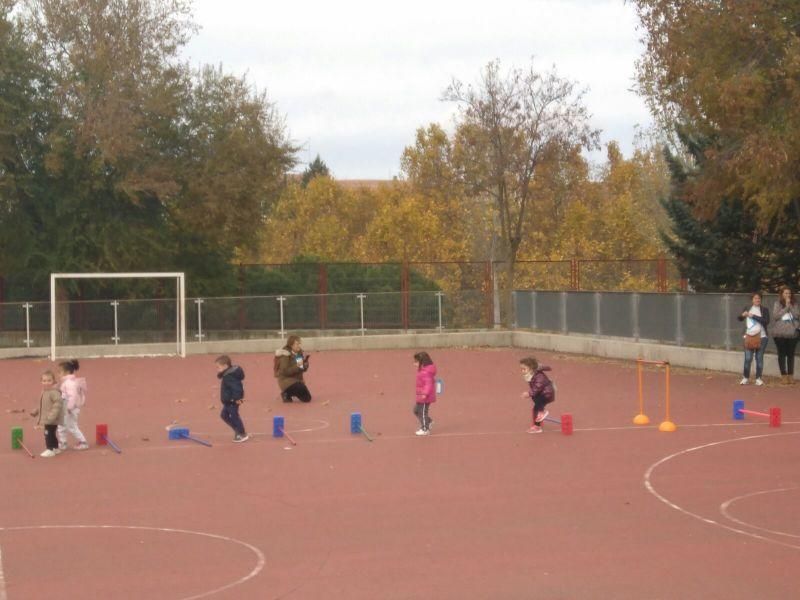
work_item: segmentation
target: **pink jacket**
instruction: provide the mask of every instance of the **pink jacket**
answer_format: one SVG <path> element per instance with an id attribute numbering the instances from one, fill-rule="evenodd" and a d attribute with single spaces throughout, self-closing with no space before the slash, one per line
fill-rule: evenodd
<path id="1" fill-rule="evenodd" d="M 435 377 L 437 372 L 435 365 L 432 364 L 423 366 L 417 371 L 416 380 L 416 403 L 432 403 L 436 401 Z"/>
<path id="2" fill-rule="evenodd" d="M 60 390 L 65 402 L 65 408 L 70 411 L 76 408 L 80 409 L 84 406 L 86 399 L 87 386 L 85 378 L 77 376 L 73 374 L 69 374 L 62 377 L 60 385 Z"/>

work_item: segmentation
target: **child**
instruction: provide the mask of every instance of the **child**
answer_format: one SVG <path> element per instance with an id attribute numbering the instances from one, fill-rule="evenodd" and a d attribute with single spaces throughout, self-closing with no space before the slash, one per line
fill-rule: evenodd
<path id="1" fill-rule="evenodd" d="M 414 412 L 420 423 L 420 429 L 416 431 L 416 435 L 421 436 L 425 436 L 430 435 L 433 422 L 429 415 L 430 404 L 436 401 L 435 377 L 437 372 L 437 369 L 428 353 L 423 351 L 415 354 L 413 358 L 417 369 L 416 380 L 416 401 Z"/>
<path id="2" fill-rule="evenodd" d="M 234 442 L 241 443 L 249 439 L 239 414 L 239 406 L 244 402 L 244 390 L 242 381 L 246 378 L 243 369 L 237 365 L 232 365 L 231 360 L 227 355 L 221 355 L 215 361 L 217 372 L 217 377 L 221 380 L 220 395 L 222 406 L 220 418 L 234 430 Z"/>
<path id="3" fill-rule="evenodd" d="M 46 448 L 39 456 L 47 458 L 52 457 L 60 453 L 59 445 L 56 433 L 58 425 L 62 422 L 63 404 L 61 393 L 56 385 L 56 377 L 52 371 L 44 371 L 41 377 L 42 393 L 40 397 L 39 408 L 32 412 L 30 416 L 39 417 L 36 424 L 44 426 L 45 443 Z"/>
<path id="4" fill-rule="evenodd" d="M 59 363 L 60 385 L 60 390 L 65 403 L 63 423 L 58 425 L 57 434 L 60 450 L 67 450 L 67 432 L 77 439 L 77 443 L 73 448 L 77 450 L 87 450 L 89 446 L 84 435 L 78 427 L 79 416 L 86 399 L 87 386 L 85 378 L 78 377 L 74 374 L 79 370 L 79 361 L 75 359 Z"/>
<path id="5" fill-rule="evenodd" d="M 302 402 L 310 402 L 312 398 L 311 394 L 304 381 L 304 373 L 308 371 L 309 365 L 309 355 L 304 355 L 301 344 L 301 338 L 296 335 L 289 335 L 285 345 L 276 351 L 274 361 L 274 375 L 277 379 L 283 402 L 292 402 L 293 398 L 297 398 Z"/>
<path id="6" fill-rule="evenodd" d="M 544 371 L 551 371 L 550 367 L 544 366 L 540 367 L 538 361 L 531 356 L 520 360 L 522 374 L 530 389 L 522 394 L 522 398 L 532 398 L 534 405 L 532 412 L 533 420 L 532 426 L 527 433 L 542 433 L 541 425 L 550 412 L 544 407 L 555 400 L 555 391 L 554 386 Z"/>

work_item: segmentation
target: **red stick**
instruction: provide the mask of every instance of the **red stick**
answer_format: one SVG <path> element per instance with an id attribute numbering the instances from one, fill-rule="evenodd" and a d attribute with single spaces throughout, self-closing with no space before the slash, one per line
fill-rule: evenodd
<path id="1" fill-rule="evenodd" d="M 280 428 L 280 430 L 287 438 L 292 444 L 293 445 L 297 445 L 296 441 L 288 434 L 284 428 Z"/>
<path id="2" fill-rule="evenodd" d="M 19 444 L 27 453 L 32 459 L 35 458 L 33 453 L 26 447 L 22 441 L 18 439 L 17 441 Z"/>
<path id="3" fill-rule="evenodd" d="M 740 412 L 744 413 L 749 414 L 766 417 L 770 417 L 771 416 L 767 413 L 760 412 L 743 409 L 739 409 Z"/>

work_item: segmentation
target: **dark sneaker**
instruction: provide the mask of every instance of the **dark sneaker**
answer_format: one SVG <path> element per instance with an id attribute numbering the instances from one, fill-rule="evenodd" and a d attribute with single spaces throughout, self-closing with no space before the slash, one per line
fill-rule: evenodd
<path id="1" fill-rule="evenodd" d="M 236 434 L 234 437 L 233 442 L 236 443 L 241 443 L 246 441 L 249 439 L 249 435 L 245 434 L 244 435 Z"/>
<path id="2" fill-rule="evenodd" d="M 281 395 L 282 401 L 287 403 L 291 403 L 293 399 L 284 392 L 282 392 Z"/>

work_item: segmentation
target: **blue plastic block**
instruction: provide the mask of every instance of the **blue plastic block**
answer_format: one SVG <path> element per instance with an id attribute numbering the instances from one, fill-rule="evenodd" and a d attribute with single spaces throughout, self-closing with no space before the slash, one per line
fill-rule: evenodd
<path id="1" fill-rule="evenodd" d="M 744 400 L 734 400 L 733 405 L 733 419 L 738 420 L 744 420 L 744 414 L 740 411 L 745 408 L 745 404 Z"/>
<path id="2" fill-rule="evenodd" d="M 183 439 L 189 436 L 189 428 L 173 428 L 168 431 L 168 439 L 173 440 L 178 440 Z"/>
<path id="3" fill-rule="evenodd" d="M 362 424 L 361 413 L 351 413 L 351 433 L 356 434 L 360 433 L 362 428 Z"/>
<path id="4" fill-rule="evenodd" d="M 273 437 L 280 438 L 284 436 L 284 417 L 280 416 L 273 416 Z"/>

